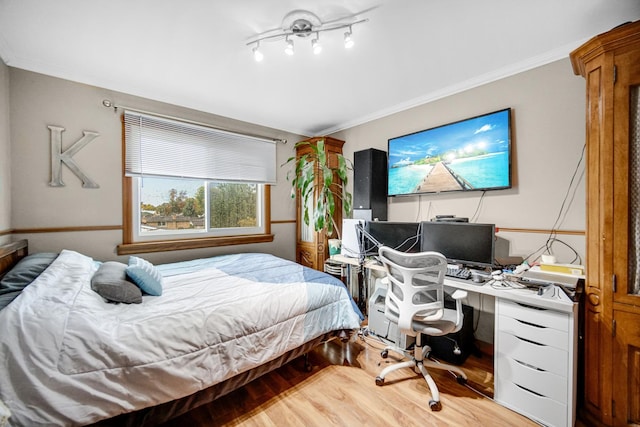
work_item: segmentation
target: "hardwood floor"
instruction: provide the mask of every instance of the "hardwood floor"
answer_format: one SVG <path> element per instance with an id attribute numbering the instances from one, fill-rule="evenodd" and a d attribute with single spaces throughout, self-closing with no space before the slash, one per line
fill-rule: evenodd
<path id="1" fill-rule="evenodd" d="M 432 412 L 428 404 L 431 395 L 425 380 L 410 369 L 400 370 L 388 376 L 383 386 L 375 386 L 375 377 L 385 365 L 399 359 L 391 353 L 388 359 L 381 359 L 380 350 L 385 346 L 373 337 L 354 337 L 348 344 L 334 340 L 319 346 L 308 354 L 312 369 L 308 373 L 304 368 L 304 359 L 300 358 L 207 405 L 202 406 L 165 424 L 164 427 L 195 426 L 404 426 L 538 426 L 534 422 L 496 403 L 481 394 L 493 395 L 492 357 L 470 356 L 462 367 L 469 378 L 466 386 L 458 383 L 453 375 L 446 371 L 430 370 L 441 393 L 442 411 Z"/>

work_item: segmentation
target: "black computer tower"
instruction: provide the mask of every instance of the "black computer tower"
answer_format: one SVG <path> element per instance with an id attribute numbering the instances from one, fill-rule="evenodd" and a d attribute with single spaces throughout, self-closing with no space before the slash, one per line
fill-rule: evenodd
<path id="1" fill-rule="evenodd" d="M 473 327 L 473 319 L 474 311 L 472 306 L 463 305 L 463 325 L 460 331 L 444 336 L 432 336 L 422 335 L 422 340 L 423 344 L 428 344 L 432 350 L 431 355 L 440 360 L 453 364 L 460 365 L 464 363 L 468 356 L 476 351 Z M 455 309 L 455 301 L 446 300 L 445 308 Z M 454 351 L 456 345 L 460 348 L 460 353 L 455 355 Z"/>
<path id="2" fill-rule="evenodd" d="M 358 151 L 354 153 L 354 171 L 353 200 L 354 218 L 385 221 L 387 220 L 387 183 L 388 177 L 387 152 L 375 149 L 368 149 L 366 150 Z"/>

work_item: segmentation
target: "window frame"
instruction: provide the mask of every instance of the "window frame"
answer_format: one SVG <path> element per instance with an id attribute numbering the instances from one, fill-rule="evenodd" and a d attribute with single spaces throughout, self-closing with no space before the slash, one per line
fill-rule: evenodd
<path id="1" fill-rule="evenodd" d="M 125 156 L 126 148 L 124 116 L 121 116 L 122 134 L 122 212 L 123 217 L 122 238 L 122 243 L 117 246 L 116 251 L 118 255 L 128 255 L 141 253 L 160 252 L 194 249 L 273 242 L 274 236 L 271 231 L 271 184 L 259 184 L 263 187 L 262 202 L 262 219 L 264 227 L 263 233 L 234 235 L 200 236 L 190 235 L 186 237 L 172 237 L 166 235 L 159 239 L 137 241 L 134 237 L 134 230 L 137 225 L 138 216 L 134 214 L 135 201 L 134 196 L 134 186 L 138 182 L 125 174 Z"/>
<path id="2" fill-rule="evenodd" d="M 206 229 L 209 225 L 211 212 L 209 210 L 210 203 L 209 194 L 211 183 L 222 182 L 213 180 L 202 180 L 205 188 L 205 214 L 207 217 L 205 220 L 205 229 L 176 230 L 160 231 L 144 235 L 140 233 L 141 214 L 140 185 L 140 177 L 132 177 L 132 195 L 133 199 L 132 204 L 133 230 L 133 241 L 138 242 L 169 239 L 181 239 L 199 237 L 221 237 L 243 235 L 260 234 L 264 233 L 264 184 L 258 183 L 241 183 L 255 185 L 257 189 L 257 199 L 256 204 L 258 225 L 253 227 L 223 228 Z M 154 179 L 154 177 L 146 177 L 143 179 Z"/>
<path id="3" fill-rule="evenodd" d="M 133 230 L 137 225 L 133 210 L 134 203 L 133 190 L 134 180 L 123 175 L 123 243 L 117 246 L 117 255 L 129 255 L 138 253 L 159 252 L 190 249 L 195 249 L 236 245 L 273 242 L 275 236 L 271 233 L 270 184 L 264 184 L 264 233 L 254 234 L 197 237 L 193 236 L 186 238 L 170 238 L 154 240 L 134 241 Z"/>

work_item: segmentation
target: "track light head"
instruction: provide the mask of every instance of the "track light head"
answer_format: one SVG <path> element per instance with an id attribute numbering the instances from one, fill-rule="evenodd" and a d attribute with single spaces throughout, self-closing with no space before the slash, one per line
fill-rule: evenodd
<path id="1" fill-rule="evenodd" d="M 259 49 L 259 41 L 253 49 L 253 52 L 254 58 L 256 62 L 260 62 L 264 59 L 264 55 L 263 54 Z"/>
<path id="2" fill-rule="evenodd" d="M 285 50 L 284 50 L 286 54 L 291 56 L 292 55 L 295 53 L 293 40 L 289 40 L 287 35 L 286 41 L 286 45 Z"/>
<path id="3" fill-rule="evenodd" d="M 348 31 L 344 33 L 344 44 L 345 48 L 349 49 L 349 48 L 353 47 L 354 43 L 352 36 L 352 34 L 351 27 L 350 26 Z"/>
<path id="4" fill-rule="evenodd" d="M 317 32 L 316 37 L 316 38 L 312 40 L 312 49 L 314 54 L 316 55 L 320 54 L 322 50 L 322 46 L 319 40 L 319 35 Z"/>

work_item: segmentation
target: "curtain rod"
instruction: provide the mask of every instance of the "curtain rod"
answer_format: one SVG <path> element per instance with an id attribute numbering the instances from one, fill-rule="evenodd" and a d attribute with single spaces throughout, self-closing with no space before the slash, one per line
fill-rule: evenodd
<path id="1" fill-rule="evenodd" d="M 152 115 L 158 117 L 182 122 L 194 125 L 197 125 L 224 132 L 232 133 L 240 135 L 278 143 L 286 144 L 287 140 L 246 133 L 244 133 L 216 127 L 209 124 L 173 116 L 142 110 L 136 108 L 120 105 L 115 105 L 110 99 L 104 99 L 102 102 L 103 106 L 113 109 L 115 113 L 119 109 L 128 110 L 144 114 Z"/>

